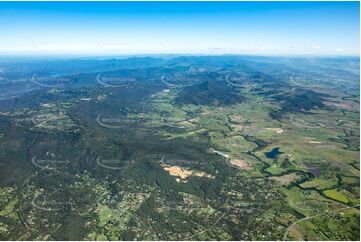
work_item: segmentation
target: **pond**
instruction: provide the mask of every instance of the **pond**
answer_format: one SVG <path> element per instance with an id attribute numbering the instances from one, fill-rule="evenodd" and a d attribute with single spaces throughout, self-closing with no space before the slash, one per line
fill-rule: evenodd
<path id="1" fill-rule="evenodd" d="M 284 153 L 279 151 L 281 149 L 278 147 L 276 147 L 274 148 L 269 152 L 265 152 L 266 157 L 269 158 L 277 158 L 278 155 Z"/>

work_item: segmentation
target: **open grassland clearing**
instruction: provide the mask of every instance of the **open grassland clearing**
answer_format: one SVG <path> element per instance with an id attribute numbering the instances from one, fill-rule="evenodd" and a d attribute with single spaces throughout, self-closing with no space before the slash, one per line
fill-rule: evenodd
<path id="1" fill-rule="evenodd" d="M 284 174 L 282 173 L 286 172 L 286 170 L 282 168 L 277 166 L 278 165 L 272 165 L 272 166 L 266 169 L 266 171 L 272 175 L 278 176 L 279 175 Z"/>
<path id="2" fill-rule="evenodd" d="M 269 179 L 274 180 L 285 186 L 286 186 L 297 180 L 301 178 L 300 176 L 295 173 L 292 173 L 288 174 L 281 176 L 270 177 Z"/>
<path id="3" fill-rule="evenodd" d="M 337 185 L 337 180 L 335 179 L 328 179 L 316 178 L 309 181 L 307 181 L 299 185 L 303 188 L 316 188 L 321 190 L 324 189 L 331 187 L 333 187 Z"/>
<path id="4" fill-rule="evenodd" d="M 332 189 L 330 190 L 326 190 L 322 192 L 328 197 L 341 202 L 346 203 L 350 202 L 348 198 L 341 192 L 343 191 L 337 191 L 336 189 Z"/>
<path id="5" fill-rule="evenodd" d="M 211 140 L 215 147 L 219 149 L 226 150 L 235 155 L 242 153 L 247 153 L 245 152 L 250 151 L 256 148 L 257 146 L 255 143 L 247 141 L 243 136 L 239 135 L 229 136 L 230 137 L 225 137 L 223 133 L 216 133 L 212 136 Z"/>

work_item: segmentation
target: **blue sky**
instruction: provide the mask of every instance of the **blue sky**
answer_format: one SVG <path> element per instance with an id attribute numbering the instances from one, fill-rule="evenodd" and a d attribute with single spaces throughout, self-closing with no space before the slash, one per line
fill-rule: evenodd
<path id="1" fill-rule="evenodd" d="M 359 55 L 360 17 L 360 9 L 359 2 L 50 2 L 0 2 L 0 54 L 70 54 L 101 55 L 142 54 L 170 53 L 175 54 L 230 54 L 281 55 Z"/>

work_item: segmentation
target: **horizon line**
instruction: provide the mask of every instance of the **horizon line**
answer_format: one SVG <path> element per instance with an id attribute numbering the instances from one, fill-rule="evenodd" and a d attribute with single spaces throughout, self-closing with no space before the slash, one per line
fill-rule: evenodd
<path id="1" fill-rule="evenodd" d="M 205 56 L 203 57 L 210 56 L 208 57 L 215 56 L 242 56 L 265 57 L 335 57 L 356 57 L 361 58 L 360 52 L 359 54 L 299 54 L 274 54 L 240 53 L 164 53 L 158 52 L 160 53 L 147 53 L 111 54 L 90 54 L 92 53 L 86 54 L 71 53 L 61 54 L 57 54 L 51 53 L 47 54 L 43 53 L 34 53 L 30 54 L 18 53 L 14 53 L 4 54 L 0 53 L 0 58 L 4 58 L 4 57 L 8 58 L 15 57 L 22 58 L 35 57 L 39 58 L 44 57 L 71 58 L 113 58 L 122 57 L 120 58 L 129 57 L 142 57 L 165 56 L 174 56 L 178 57 L 183 56 L 192 56 L 196 57 Z"/>

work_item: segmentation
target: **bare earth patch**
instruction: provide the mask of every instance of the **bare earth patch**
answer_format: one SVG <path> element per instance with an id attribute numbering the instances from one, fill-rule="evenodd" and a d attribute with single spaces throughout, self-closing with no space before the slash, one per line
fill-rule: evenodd
<path id="1" fill-rule="evenodd" d="M 316 141 L 305 141 L 311 144 L 322 144 L 322 142 Z"/>
<path id="2" fill-rule="evenodd" d="M 204 177 L 211 178 L 215 178 L 212 176 L 204 172 L 198 171 L 193 171 L 187 168 L 185 168 L 178 166 L 163 166 L 163 169 L 168 172 L 171 176 L 173 176 L 180 177 L 175 180 L 178 182 L 180 181 L 179 178 L 183 180 L 187 179 L 190 176 Z"/>
<path id="3" fill-rule="evenodd" d="M 271 177 L 268 179 L 274 180 L 279 182 L 283 185 L 288 185 L 294 181 L 295 181 L 300 178 L 301 178 L 300 176 L 295 173 L 289 173 L 291 174 L 287 174 L 282 176 L 276 177 L 277 176 L 273 177 Z"/>
<path id="4" fill-rule="evenodd" d="M 211 148 L 211 152 L 215 153 L 216 154 L 220 155 L 228 159 L 229 157 L 229 155 L 224 153 L 223 152 L 212 149 Z"/>
<path id="5" fill-rule="evenodd" d="M 185 169 L 179 166 L 170 166 L 168 167 L 164 167 L 164 170 L 168 172 L 171 176 L 177 176 L 181 178 L 181 179 L 185 179 L 190 176 L 192 175 L 192 171 L 188 170 Z"/>
<path id="6" fill-rule="evenodd" d="M 240 122 L 242 120 L 242 116 L 240 115 L 233 115 L 231 116 L 230 117 L 232 122 Z"/>
<path id="7" fill-rule="evenodd" d="M 277 133 L 282 133 L 285 131 L 281 128 L 265 128 L 266 130 L 275 131 Z"/>
<path id="8" fill-rule="evenodd" d="M 230 162 L 231 164 L 236 166 L 240 168 L 245 170 L 249 170 L 252 169 L 252 166 L 247 162 L 243 160 L 239 159 L 231 159 Z"/>

